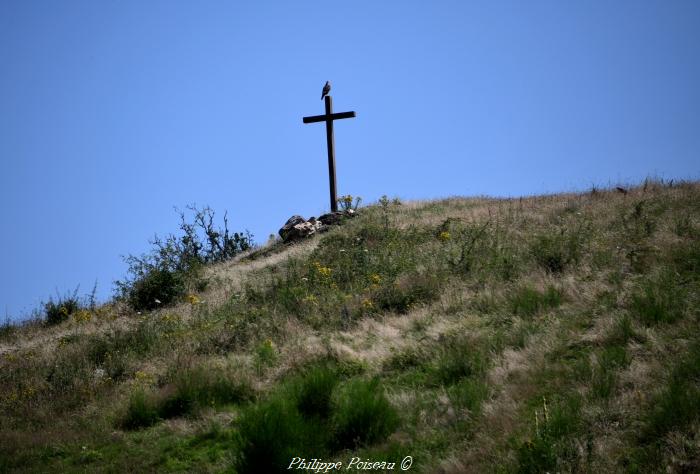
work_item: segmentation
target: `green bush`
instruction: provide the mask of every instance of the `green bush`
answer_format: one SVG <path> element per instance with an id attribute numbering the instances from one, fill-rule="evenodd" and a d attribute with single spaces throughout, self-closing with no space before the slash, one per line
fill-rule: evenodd
<path id="1" fill-rule="evenodd" d="M 170 387 L 166 388 L 161 396 L 158 409 L 159 416 L 165 419 L 190 414 L 209 406 L 218 406 L 223 404 L 240 403 L 250 400 L 254 394 L 252 388 L 246 380 L 238 379 L 225 370 L 199 366 L 178 371 Z"/>
<path id="2" fill-rule="evenodd" d="M 395 430 L 399 423 L 399 418 L 395 410 L 386 397 L 378 379 L 371 380 L 359 379 L 351 380 L 339 393 L 334 405 L 332 421 L 334 436 L 334 443 L 337 448 L 351 448 L 384 440 Z"/>
<path id="3" fill-rule="evenodd" d="M 331 397 L 336 386 L 339 382 L 340 378 L 336 371 L 326 366 L 317 366 L 312 368 L 300 379 L 293 385 L 296 397 L 298 409 L 304 416 L 311 417 L 319 417 L 325 419 L 329 417 L 331 410 Z"/>
<path id="4" fill-rule="evenodd" d="M 157 404 L 153 397 L 148 394 L 142 389 L 138 389 L 131 394 L 126 411 L 120 422 L 120 426 L 125 429 L 133 430 L 153 425 L 160 419 Z"/>
<path id="5" fill-rule="evenodd" d="M 325 430 L 302 417 L 293 398 L 277 395 L 264 402 L 251 406 L 243 412 L 238 425 L 240 438 L 238 455 L 235 461 L 236 472 L 247 473 L 251 472 L 279 473 L 286 472 L 292 457 L 319 458 L 327 452 L 323 438 L 328 434 Z"/>
<path id="6" fill-rule="evenodd" d="M 128 293 L 128 302 L 135 310 L 151 310 L 161 306 L 167 306 L 184 296 L 186 289 L 184 279 L 181 273 L 170 271 L 166 269 L 157 268 L 153 268 L 146 273 L 142 278 L 134 282 Z"/>
<path id="7" fill-rule="evenodd" d="M 475 413 L 479 412 L 483 401 L 489 396 L 489 387 L 486 382 L 480 378 L 469 378 L 463 379 L 458 382 L 447 391 L 451 401 L 456 405 L 467 408 L 470 412 Z"/>
<path id="8" fill-rule="evenodd" d="M 252 246 L 252 236 L 249 232 L 243 233 L 229 233 L 226 215 L 224 217 L 224 229 L 214 227 L 213 222 L 215 213 L 208 206 L 198 210 L 194 205 L 187 208 L 194 213 L 193 223 L 186 222 L 185 213 L 180 212 L 180 229 L 183 233 L 180 237 L 170 234 L 164 239 L 157 236 L 150 242 L 153 246 L 151 252 L 140 256 L 129 255 L 124 259 L 128 266 L 128 279 L 116 282 L 117 296 L 126 299 L 135 310 L 150 310 L 173 303 L 189 289 L 201 291 L 208 283 L 200 278 L 201 268 L 204 264 L 223 261 L 231 258 Z"/>
<path id="9" fill-rule="evenodd" d="M 47 325 L 56 325 L 68 319 L 72 315 L 78 312 L 82 307 L 81 301 L 77 296 L 78 289 L 76 289 L 73 294 L 62 297 L 59 296 L 57 300 L 50 299 L 47 303 L 44 304 L 45 320 Z"/>

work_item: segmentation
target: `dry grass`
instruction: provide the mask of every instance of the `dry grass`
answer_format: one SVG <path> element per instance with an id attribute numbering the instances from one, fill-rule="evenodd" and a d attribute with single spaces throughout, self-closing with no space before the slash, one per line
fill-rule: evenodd
<path id="1" fill-rule="evenodd" d="M 615 472 L 643 461 L 650 466 L 692 466 L 698 420 L 668 432 L 656 447 L 637 438 L 676 363 L 697 340 L 698 277 L 678 266 L 691 261 L 700 228 L 700 182 L 669 186 L 650 181 L 623 194 L 613 190 L 528 197 L 520 199 L 464 198 L 372 206 L 341 228 L 294 246 L 275 246 L 204 269 L 209 285 L 197 304 L 183 303 L 138 315 L 119 302 L 101 307 L 90 321 L 70 321 L 56 326 L 26 325 L 0 342 L 0 360 L 7 382 L 0 392 L 0 423 L 7 454 L 36 463 L 40 452 L 66 438 L 78 446 L 88 415 L 100 419 L 87 433 L 104 441 L 113 430 L 113 420 L 138 386 L 157 393 L 185 365 L 234 370 L 248 378 L 261 400 L 318 360 L 332 360 L 348 378 L 380 376 L 393 405 L 404 413 L 402 425 L 384 444 L 364 448 L 358 454 L 388 456 L 397 449 L 418 459 L 420 472 L 512 472 L 529 469 Z M 239 412 L 236 406 L 213 406 L 197 416 L 169 419 L 142 436 L 155 450 L 173 448 L 179 440 L 208 435 L 204 444 L 219 447 L 220 434 L 205 434 L 212 424 L 234 431 Z M 658 313 L 668 310 L 680 315 L 654 322 L 635 316 L 630 302 L 646 286 L 683 292 L 688 303 L 673 308 L 674 300 L 637 299 Z M 73 380 L 69 371 L 59 387 L 52 366 L 68 363 L 77 378 L 108 366 L 105 353 L 119 360 L 113 381 Z M 553 413 L 575 401 L 581 407 L 562 429 L 542 436 L 543 399 Z M 134 456 L 133 434 L 117 430 L 115 436 L 127 452 L 103 454 L 94 466 L 124 465 L 124 456 Z M 345 258 L 357 241 L 382 264 L 361 268 L 361 248 L 353 261 Z M 544 464 L 536 465 L 527 453 L 531 442 L 542 442 Z M 482 369 L 463 366 L 462 356 L 484 361 Z M 30 415 L 33 430 L 21 429 L 18 416 Z M 458 256 L 466 248 L 476 256 L 468 266 Z M 158 432 L 171 442 L 165 448 L 155 439 Z M 525 312 L 513 301 L 520 296 L 527 299 Z M 194 448 L 176 448 L 194 459 Z M 467 245 L 475 234 L 481 240 L 471 249 Z M 680 262 L 673 252 L 686 252 Z M 676 279 L 662 279 L 671 270 Z M 558 298 L 545 300 L 552 290 Z M 448 227 L 448 237 L 438 237 Z"/>

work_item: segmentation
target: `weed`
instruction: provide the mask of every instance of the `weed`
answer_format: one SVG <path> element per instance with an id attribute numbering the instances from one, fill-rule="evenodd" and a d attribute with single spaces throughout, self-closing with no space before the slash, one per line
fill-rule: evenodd
<path id="1" fill-rule="evenodd" d="M 442 343 L 433 365 L 429 366 L 429 379 L 433 384 L 438 385 L 450 386 L 455 384 L 465 378 L 476 377 L 480 377 L 485 373 L 487 366 L 485 355 L 478 345 L 472 341 L 459 337 L 450 337 L 445 339 Z"/>
<path id="2" fill-rule="evenodd" d="M 537 473 L 557 471 L 572 471 L 571 465 L 577 465 L 579 453 L 572 438 L 581 428 L 581 401 L 580 397 L 573 395 L 565 398 L 548 406 L 546 398 L 543 398 L 542 410 L 534 410 L 535 435 L 520 445 L 517 450 L 518 468 L 518 473 Z M 563 467 L 569 465 L 568 469 Z"/>
<path id="3" fill-rule="evenodd" d="M 206 407 L 210 407 L 233 403 L 239 403 L 252 399 L 253 390 L 245 379 L 234 379 L 234 375 L 220 369 L 214 369 L 197 366 L 177 373 L 171 387 L 165 389 L 159 400 L 158 413 L 161 418 L 170 418 L 189 414 Z"/>
<path id="4" fill-rule="evenodd" d="M 221 369 L 206 368 L 202 366 L 197 366 L 178 371 L 172 381 L 158 392 L 154 393 L 148 393 L 142 388 L 138 388 L 132 393 L 124 415 L 119 422 L 120 426 L 125 429 L 134 429 L 149 426 L 163 419 L 192 414 L 204 408 L 219 406 L 223 404 L 240 403 L 250 400 L 253 395 L 253 390 L 247 380 L 233 377 L 233 375 Z"/>
<path id="5" fill-rule="evenodd" d="M 562 295 L 561 291 L 554 287 L 550 286 L 542 293 L 530 287 L 526 286 L 516 291 L 510 301 L 513 314 L 529 317 L 533 316 L 543 310 L 558 307 L 562 302 Z"/>
<path id="6" fill-rule="evenodd" d="M 458 406 L 467 408 L 471 413 L 475 414 L 479 412 L 483 401 L 487 399 L 490 391 L 489 387 L 485 382 L 479 378 L 467 378 L 459 381 L 448 390 L 448 394 L 452 403 Z"/>
<path id="7" fill-rule="evenodd" d="M 258 373 L 263 373 L 265 369 L 272 366 L 276 363 L 278 356 L 277 350 L 271 339 L 266 339 L 259 344 L 256 349 L 254 363 L 257 369 Z"/>
<path id="8" fill-rule="evenodd" d="M 644 338 L 635 331 L 632 322 L 632 318 L 626 313 L 617 319 L 606 338 L 606 343 L 613 345 L 619 345 L 623 346 L 633 340 L 641 342 Z"/>
<path id="9" fill-rule="evenodd" d="M 405 314 L 417 304 L 431 302 L 438 298 L 439 294 L 439 283 L 435 277 L 426 275 L 415 274 L 403 277 L 393 284 L 385 284 L 374 294 L 373 299 L 379 308 L 388 311 L 394 311 L 400 314 Z"/>
<path id="10" fill-rule="evenodd" d="M 686 305 L 686 290 L 677 283 L 673 273 L 666 272 L 657 278 L 644 281 L 640 286 L 631 296 L 629 304 L 630 312 L 645 324 L 650 325 L 661 323 L 671 323 L 683 317 Z"/>
<path id="11" fill-rule="evenodd" d="M 578 262 L 582 252 L 583 240 L 586 234 L 581 223 L 578 229 L 568 231 L 562 227 L 559 232 L 552 234 L 544 234 L 537 236 L 531 246 L 531 252 L 536 262 L 544 269 L 553 273 L 561 273 L 568 265 Z"/>
<path id="12" fill-rule="evenodd" d="M 646 426 L 642 434 L 642 439 L 646 441 L 660 440 L 662 436 L 674 429 L 682 429 L 688 426 L 693 422 L 700 420 L 700 344 L 696 343 L 673 369 L 666 387 L 656 398 L 652 406 L 652 410 L 648 417 Z"/>
<path id="13" fill-rule="evenodd" d="M 627 366 L 630 360 L 626 350 L 623 346 L 615 345 L 605 347 L 598 357 L 597 365 L 593 373 L 593 378 L 591 386 L 591 392 L 594 397 L 605 399 L 609 398 L 614 392 L 617 381 L 617 370 Z"/>

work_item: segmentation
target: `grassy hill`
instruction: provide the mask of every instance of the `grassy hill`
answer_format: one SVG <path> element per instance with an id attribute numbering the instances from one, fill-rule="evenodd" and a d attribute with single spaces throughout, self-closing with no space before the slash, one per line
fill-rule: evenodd
<path id="1" fill-rule="evenodd" d="M 609 190 L 510 199 L 464 198 L 405 203 L 383 200 L 337 228 L 297 245 L 272 244 L 232 260 L 204 268 L 202 290 L 169 307 L 137 312 L 121 302 L 75 312 L 61 325 L 4 326 L 0 333 L 0 472 L 286 472 L 294 457 L 341 463 L 343 471 L 353 459 L 399 464 L 411 455 L 411 472 L 697 472 L 700 461 L 700 184 L 648 182 L 625 193 Z"/>

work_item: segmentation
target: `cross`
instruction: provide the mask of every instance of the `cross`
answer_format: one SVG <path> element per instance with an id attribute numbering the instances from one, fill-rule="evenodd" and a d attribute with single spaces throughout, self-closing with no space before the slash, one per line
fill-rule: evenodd
<path id="1" fill-rule="evenodd" d="M 337 113 L 332 113 L 332 98 L 326 94 L 325 99 L 325 114 L 316 116 L 302 117 L 305 124 L 326 121 L 326 128 L 328 155 L 331 212 L 337 212 L 336 180 L 335 161 L 333 121 L 338 119 L 353 118 L 357 115 L 354 111 Z"/>

